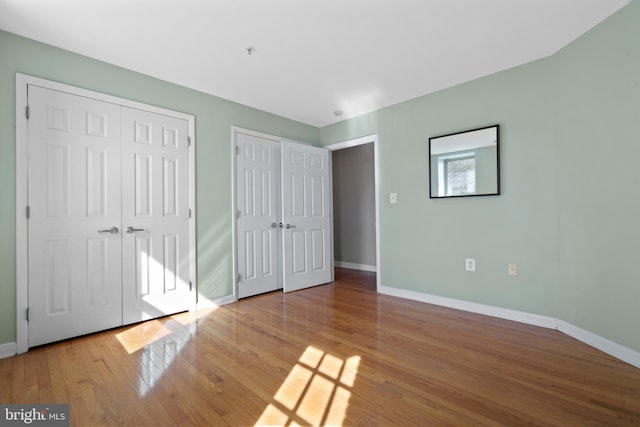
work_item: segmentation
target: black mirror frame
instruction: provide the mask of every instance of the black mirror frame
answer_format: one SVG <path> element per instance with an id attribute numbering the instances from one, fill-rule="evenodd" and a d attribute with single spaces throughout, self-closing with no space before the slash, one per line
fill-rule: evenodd
<path id="1" fill-rule="evenodd" d="M 459 198 L 466 197 L 496 196 L 501 194 L 500 163 L 500 125 L 497 124 L 446 134 L 435 136 L 429 138 L 428 147 L 429 183 L 429 195 L 430 199 Z M 492 128 L 496 129 L 496 193 L 469 194 L 440 196 L 433 194 L 432 183 L 432 173 L 431 148 L 432 140 L 472 132 L 484 130 Z"/>

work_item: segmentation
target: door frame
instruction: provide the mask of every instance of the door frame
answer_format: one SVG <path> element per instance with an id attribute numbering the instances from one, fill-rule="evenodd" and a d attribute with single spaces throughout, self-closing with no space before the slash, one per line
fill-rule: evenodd
<path id="1" fill-rule="evenodd" d="M 238 215 L 236 187 L 237 183 L 236 175 L 237 171 L 236 158 L 237 152 L 236 137 L 239 133 L 265 139 L 281 145 L 282 138 L 272 135 L 232 125 L 231 130 L 231 205 L 232 239 L 232 279 L 233 301 L 238 302 L 238 275 L 237 232 L 237 215 Z M 278 277 L 281 277 L 282 267 L 282 261 L 278 254 L 277 266 L 278 264 Z M 282 208 L 277 203 L 278 209 Z"/>
<path id="2" fill-rule="evenodd" d="M 325 146 L 330 152 L 366 144 L 373 143 L 374 153 L 374 184 L 375 210 L 376 252 L 376 290 L 378 293 L 381 286 L 381 268 L 380 245 L 380 212 L 379 177 L 379 160 L 378 137 L 378 133 L 351 139 Z M 332 235 L 332 249 L 334 245 Z M 330 155 L 330 163 L 332 157 Z"/>
<path id="3" fill-rule="evenodd" d="M 182 119 L 188 121 L 188 135 L 190 142 L 188 149 L 189 177 L 189 200 L 190 218 L 189 237 L 190 241 L 189 256 L 189 278 L 193 286 L 193 299 L 190 310 L 195 310 L 197 301 L 196 251 L 197 247 L 196 243 L 195 156 L 195 116 L 188 114 L 81 88 L 16 72 L 16 228 L 16 349 L 18 354 L 28 351 L 28 322 L 27 318 L 28 300 L 28 226 L 27 210 L 28 202 L 28 121 L 27 117 L 28 97 L 28 84 L 70 94 L 89 98 L 118 105 Z"/>

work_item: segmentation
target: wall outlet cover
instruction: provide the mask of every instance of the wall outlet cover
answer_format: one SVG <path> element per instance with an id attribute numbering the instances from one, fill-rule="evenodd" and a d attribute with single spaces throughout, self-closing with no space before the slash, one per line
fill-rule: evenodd
<path id="1" fill-rule="evenodd" d="M 465 267 L 466 271 L 471 271 L 471 272 L 475 271 L 476 267 L 476 259 L 472 258 L 466 258 L 465 263 Z"/>

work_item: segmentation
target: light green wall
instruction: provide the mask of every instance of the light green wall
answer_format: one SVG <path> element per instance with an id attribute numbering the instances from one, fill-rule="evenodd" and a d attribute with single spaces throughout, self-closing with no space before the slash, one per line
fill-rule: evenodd
<path id="1" fill-rule="evenodd" d="M 321 129 L 320 134 L 323 145 L 378 132 L 379 144 L 381 259 L 381 285 L 401 288 L 554 316 L 555 308 L 550 297 L 556 280 L 556 252 L 555 148 L 550 130 L 546 96 L 536 87 L 521 83 L 539 74 L 546 64 L 538 62 L 390 107 Z M 501 123 L 501 171 L 503 175 L 502 196 L 443 199 L 429 199 L 428 176 L 428 137 L 481 126 Z M 520 264 L 520 276 L 515 280 L 505 274 L 510 261 Z M 477 272 L 464 272 L 464 259 L 468 257 L 477 258 Z M 390 192 L 398 192 L 398 204 L 390 205 L 387 198 Z M 514 103 L 523 104 L 526 110 L 514 107 Z M 535 113 L 536 121 L 529 116 Z"/>
<path id="2" fill-rule="evenodd" d="M 563 51 L 554 61 L 558 70 L 554 98 L 557 119 L 554 123 L 557 141 L 559 274 L 557 298 L 562 310 L 560 318 L 640 351 L 640 225 L 640 52 L 640 2 L 634 0 L 630 5 Z"/>
<path id="3" fill-rule="evenodd" d="M 198 281 L 199 293 L 210 299 L 231 294 L 232 255 L 231 226 L 231 126 L 249 128 L 295 140 L 318 143 L 318 129 L 280 117 L 97 61 L 8 33 L 0 31 L 0 201 L 0 307 L 0 344 L 15 341 L 15 186 L 15 73 L 19 72 L 170 109 L 186 112 L 196 116 L 196 156 Z"/>
<path id="4" fill-rule="evenodd" d="M 551 57 L 320 129 L 321 144 L 325 145 L 377 132 L 379 137 L 381 252 L 381 285 L 455 298 L 556 317 L 640 352 L 640 275 L 636 267 L 640 261 L 640 98 L 640 3 L 634 0 L 625 8 Z M 427 140 L 432 136 L 497 123 L 501 124 L 501 196 L 431 200 L 428 196 Z M 472 274 L 464 271 L 464 258 L 476 257 L 478 270 Z M 507 263 L 519 263 L 519 277 L 513 278 L 507 275 Z M 398 192 L 398 205 L 388 203 L 389 192 Z"/>

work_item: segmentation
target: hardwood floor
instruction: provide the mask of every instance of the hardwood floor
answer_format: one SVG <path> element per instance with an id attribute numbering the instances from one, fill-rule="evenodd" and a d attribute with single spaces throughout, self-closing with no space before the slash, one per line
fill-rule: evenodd
<path id="1" fill-rule="evenodd" d="M 34 349 L 25 354 L 0 361 L 0 403 L 70 403 L 71 425 L 185 425 L 246 426 L 258 424 L 285 425 L 382 425 L 386 426 L 431 425 L 495 426 L 528 425 L 560 426 L 611 425 L 640 425 L 640 370 L 555 331 L 377 294 L 374 274 L 337 268 L 336 283 L 287 294 L 277 292 L 254 297 L 210 311 L 186 313 Z"/>

